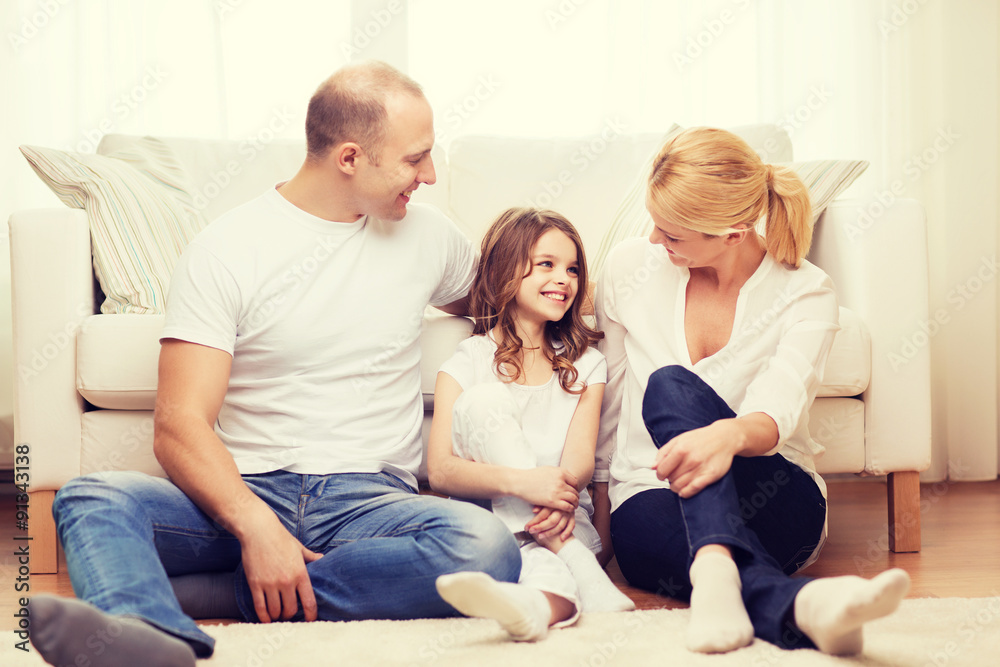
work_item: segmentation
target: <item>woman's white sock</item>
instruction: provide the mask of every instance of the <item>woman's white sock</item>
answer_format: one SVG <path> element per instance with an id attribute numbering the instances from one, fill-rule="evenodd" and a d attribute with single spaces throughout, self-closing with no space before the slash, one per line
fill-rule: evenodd
<path id="1" fill-rule="evenodd" d="M 536 641 L 546 636 L 552 612 L 548 600 L 540 590 L 507 582 L 498 582 L 483 572 L 461 572 L 437 577 L 436 588 L 441 597 L 458 611 L 466 616 L 495 619 L 515 641 Z"/>
<path id="2" fill-rule="evenodd" d="M 706 553 L 698 556 L 690 568 L 690 577 L 693 588 L 690 605 L 691 615 L 686 644 L 689 650 L 704 653 L 714 653 L 730 651 L 749 645 L 754 638 L 754 630 L 743 603 L 741 594 L 742 586 L 739 572 L 732 558 L 720 553 Z"/>
<path id="3" fill-rule="evenodd" d="M 854 576 L 844 576 L 813 580 L 805 585 L 795 598 L 794 607 L 795 622 L 822 652 L 835 655 L 860 653 L 863 647 L 862 627 L 864 623 L 893 613 L 908 592 L 910 583 L 909 575 L 903 570 L 896 568 L 884 572 L 869 580 Z"/>

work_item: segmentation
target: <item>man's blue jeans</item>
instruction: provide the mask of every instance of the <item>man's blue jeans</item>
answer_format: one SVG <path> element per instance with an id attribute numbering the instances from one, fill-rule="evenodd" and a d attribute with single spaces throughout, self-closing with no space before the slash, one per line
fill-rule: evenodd
<path id="1" fill-rule="evenodd" d="M 688 600 L 692 591 L 688 572 L 696 550 L 710 543 L 730 546 L 741 577 L 743 600 L 757 637 L 786 648 L 811 648 L 814 644 L 794 625 L 794 598 L 809 578 L 790 578 L 817 547 L 826 518 L 826 503 L 816 483 L 800 468 L 779 455 L 735 458 L 729 473 L 691 498 L 681 498 L 670 489 L 647 490 L 629 498 L 612 515 L 611 525 L 613 545 L 623 574 L 632 585 Z M 667 366 L 651 374 L 643 402 L 643 419 L 656 445 L 661 446 L 682 433 L 709 425 L 720 419 L 736 417 L 734 412 L 701 378 L 681 366 Z"/>
<path id="2" fill-rule="evenodd" d="M 400 619 L 454 615 L 454 610 L 436 593 L 435 580 L 439 575 L 459 571 L 484 571 L 499 580 L 517 582 L 521 557 L 510 531 L 488 511 L 468 503 L 417 494 L 406 484 L 390 474 L 341 474 L 314 476 L 277 471 L 243 477 L 248 486 L 273 509 L 288 530 L 306 547 L 325 556 L 307 565 L 321 620 Z M 252 598 L 241 564 L 239 542 L 205 514 L 171 481 L 133 472 L 97 473 L 72 480 L 55 496 L 54 511 L 75 595 L 110 614 L 135 616 L 190 643 L 199 657 L 210 656 L 215 642 L 181 611 L 168 577 L 198 572 L 235 571 L 237 601 L 247 621 L 257 621 Z"/>

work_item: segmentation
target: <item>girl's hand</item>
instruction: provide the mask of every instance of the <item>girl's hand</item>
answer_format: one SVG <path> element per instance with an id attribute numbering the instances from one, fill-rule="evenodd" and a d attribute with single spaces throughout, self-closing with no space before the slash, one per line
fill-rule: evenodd
<path id="1" fill-rule="evenodd" d="M 558 467 L 546 466 L 532 469 L 518 470 L 516 477 L 518 483 L 514 495 L 535 505 L 572 513 L 579 504 L 579 496 L 576 477 L 566 469 Z"/>
<path id="2" fill-rule="evenodd" d="M 549 543 L 554 542 L 560 543 L 570 539 L 575 528 L 575 511 L 565 512 L 542 507 L 535 507 L 536 516 L 525 526 L 525 530 L 541 545 L 549 548 Z"/>
<path id="3" fill-rule="evenodd" d="M 661 447 L 654 458 L 653 468 L 660 480 L 669 479 L 671 488 L 683 498 L 692 497 L 727 473 L 732 465 L 733 457 L 741 450 L 745 437 L 735 419 L 722 419 L 706 427 L 693 430 L 675 437 Z"/>

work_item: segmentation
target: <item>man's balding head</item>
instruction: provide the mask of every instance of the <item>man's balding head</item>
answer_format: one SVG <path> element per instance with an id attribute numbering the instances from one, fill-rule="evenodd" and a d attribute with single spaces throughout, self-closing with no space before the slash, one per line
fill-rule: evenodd
<path id="1" fill-rule="evenodd" d="M 321 160 L 332 147 L 348 141 L 356 143 L 366 152 L 373 163 L 378 163 L 387 125 L 386 100 L 391 95 L 401 93 L 423 98 L 422 88 L 416 82 L 392 66 L 380 61 L 369 61 L 343 67 L 321 84 L 310 100 L 306 120 L 307 160 Z"/>

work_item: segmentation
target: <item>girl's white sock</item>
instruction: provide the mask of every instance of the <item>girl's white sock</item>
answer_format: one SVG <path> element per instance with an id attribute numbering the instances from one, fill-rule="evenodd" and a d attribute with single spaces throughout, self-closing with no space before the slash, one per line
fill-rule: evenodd
<path id="1" fill-rule="evenodd" d="M 909 575 L 903 570 L 896 568 L 884 572 L 869 580 L 854 576 L 844 576 L 813 580 L 804 586 L 795 598 L 794 607 L 795 622 L 822 652 L 835 655 L 860 653 L 863 647 L 862 627 L 864 623 L 893 613 L 908 592 L 910 583 Z"/>
<path id="2" fill-rule="evenodd" d="M 515 641 L 536 641 L 546 636 L 552 612 L 548 600 L 540 590 L 507 582 L 498 582 L 484 572 L 461 572 L 437 577 L 436 588 L 441 597 L 458 611 L 467 616 L 495 619 Z"/>
<path id="3" fill-rule="evenodd" d="M 630 611 L 635 609 L 635 603 L 614 585 L 591 551 L 577 539 L 573 539 L 562 546 L 557 555 L 565 562 L 576 582 L 580 593 L 582 612 Z"/>
<path id="4" fill-rule="evenodd" d="M 693 588 L 690 605 L 691 617 L 687 635 L 687 648 L 692 651 L 704 653 L 714 653 L 730 651 L 749 645 L 754 638 L 754 630 L 743 603 L 741 593 L 742 587 L 739 572 L 733 560 L 724 554 L 716 553 L 703 553 L 696 558 L 690 569 L 690 577 Z"/>

